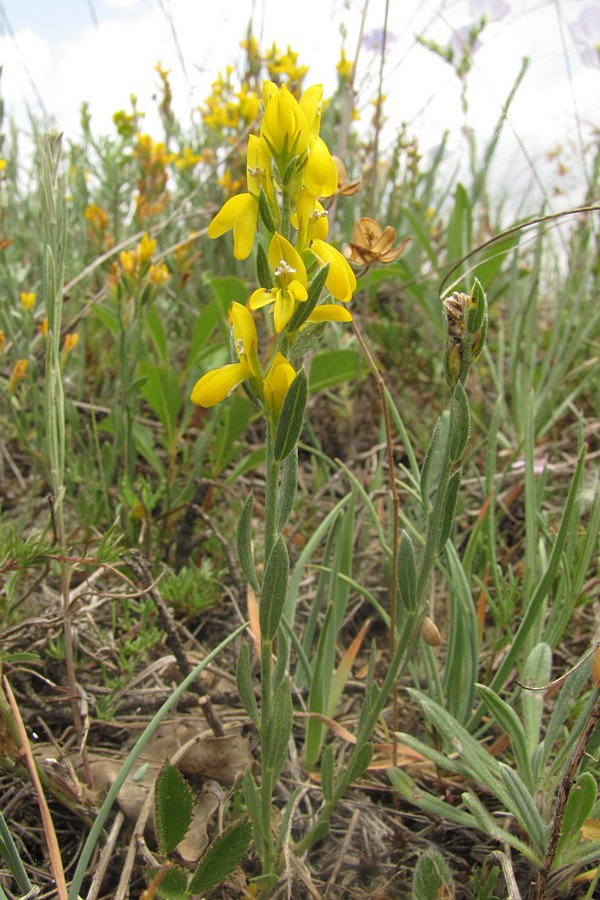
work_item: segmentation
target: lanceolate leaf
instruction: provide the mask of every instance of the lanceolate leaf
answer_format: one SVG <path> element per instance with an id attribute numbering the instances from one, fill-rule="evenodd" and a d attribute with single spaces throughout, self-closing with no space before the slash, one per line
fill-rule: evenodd
<path id="1" fill-rule="evenodd" d="M 186 835 L 192 820 L 193 806 L 193 797 L 191 789 L 187 782 L 176 768 L 167 762 L 160 771 L 155 786 L 155 813 L 157 837 L 161 853 L 166 856 L 173 851 Z"/>
<path id="2" fill-rule="evenodd" d="M 206 851 L 190 883 L 189 888 L 190 893 L 195 894 L 202 893 L 219 884 L 239 865 L 246 855 L 252 834 L 252 827 L 250 821 L 247 817 L 239 820 L 227 829 L 218 837 L 213 840 Z"/>

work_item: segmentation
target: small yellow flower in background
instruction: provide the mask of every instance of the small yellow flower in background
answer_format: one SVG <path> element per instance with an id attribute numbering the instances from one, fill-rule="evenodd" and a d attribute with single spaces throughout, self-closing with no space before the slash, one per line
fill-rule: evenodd
<path id="1" fill-rule="evenodd" d="M 13 394 L 18 383 L 27 377 L 28 360 L 24 359 L 20 359 L 14 364 L 8 383 L 8 388 L 9 394 Z"/>
<path id="2" fill-rule="evenodd" d="M 20 294 L 20 301 L 25 311 L 30 311 L 35 308 L 36 300 L 36 296 L 35 292 L 28 292 L 22 291 Z"/>
<path id="3" fill-rule="evenodd" d="M 216 238 L 233 229 L 234 249 L 234 255 L 236 259 L 241 260 L 246 259 L 251 253 L 258 221 L 258 202 L 249 192 L 230 197 L 208 226 L 208 237 Z"/>
<path id="4" fill-rule="evenodd" d="M 64 339 L 60 362 L 61 366 L 65 364 L 67 358 L 71 352 L 76 346 L 78 342 L 79 338 L 78 333 L 67 333 Z"/>
<path id="5" fill-rule="evenodd" d="M 290 386 L 294 379 L 296 374 L 295 370 L 285 357 L 279 351 L 273 359 L 269 371 L 266 376 L 263 385 L 265 404 L 270 411 L 274 412 L 275 416 L 279 416 L 284 401 Z"/>
<path id="6" fill-rule="evenodd" d="M 387 263 L 395 261 L 402 253 L 411 239 L 405 237 L 398 247 L 391 249 L 396 237 L 396 232 L 393 227 L 388 225 L 384 229 L 373 219 L 369 217 L 363 217 L 358 219 L 354 226 L 352 243 L 345 250 L 346 258 L 359 265 L 371 266 L 375 263 Z"/>
<path id="7" fill-rule="evenodd" d="M 200 378 L 192 390 L 191 399 L 194 404 L 207 408 L 211 407 L 225 399 L 237 386 L 247 379 L 260 377 L 260 366 L 258 360 L 258 340 L 255 323 L 249 309 L 234 301 L 231 311 L 234 343 L 239 362 L 226 365 L 210 371 Z"/>
<path id="8" fill-rule="evenodd" d="M 186 171 L 193 168 L 204 159 L 201 154 L 195 154 L 189 146 L 184 146 L 182 153 L 175 161 L 175 165 L 180 169 Z"/>
<path id="9" fill-rule="evenodd" d="M 233 178 L 230 168 L 227 167 L 221 177 L 216 179 L 216 183 L 221 187 L 228 196 L 232 196 L 242 185 L 242 180 Z"/>
<path id="10" fill-rule="evenodd" d="M 136 272 L 138 259 L 136 254 L 131 251 L 122 251 L 119 255 L 119 263 L 125 275 L 132 278 Z"/>
<path id="11" fill-rule="evenodd" d="M 147 233 L 145 233 L 136 248 L 136 252 L 139 268 L 142 269 L 148 264 L 154 253 L 156 248 L 156 240 L 149 237 Z"/>
<path id="12" fill-rule="evenodd" d="M 100 207 L 95 204 L 89 204 L 84 211 L 84 217 L 90 224 L 93 228 L 99 232 L 103 232 L 108 227 L 109 221 L 108 213 Z"/>
<path id="13" fill-rule="evenodd" d="M 5 342 L 5 336 L 4 332 L 1 328 L 0 331 L 0 352 L 2 352 Z"/>
<path id="14" fill-rule="evenodd" d="M 40 334 L 41 334 L 43 338 L 47 338 L 48 332 L 48 318 L 44 317 L 38 326 L 38 330 Z"/>
<path id="15" fill-rule="evenodd" d="M 167 267 L 164 263 L 154 265 L 151 265 L 149 271 L 150 283 L 156 286 L 164 284 L 170 279 L 170 273 Z"/>
<path id="16" fill-rule="evenodd" d="M 4 159 L 0 159 L 0 172 L 4 171 L 7 165 L 7 161 Z"/>
<path id="17" fill-rule="evenodd" d="M 354 63 L 346 58 L 345 48 L 342 48 L 340 58 L 336 66 L 336 70 L 343 82 L 349 82 L 351 77 Z"/>

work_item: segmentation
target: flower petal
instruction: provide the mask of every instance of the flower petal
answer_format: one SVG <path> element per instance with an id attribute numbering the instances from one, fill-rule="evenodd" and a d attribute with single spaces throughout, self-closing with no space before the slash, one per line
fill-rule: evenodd
<path id="1" fill-rule="evenodd" d="M 314 323 L 331 321 L 344 322 L 348 322 L 352 321 L 352 316 L 348 309 L 336 304 L 322 304 L 315 307 L 313 311 L 309 316 L 306 321 L 310 323 Z"/>
<path id="2" fill-rule="evenodd" d="M 356 288 L 356 278 L 349 264 L 342 254 L 333 246 L 322 240 L 317 239 L 312 242 L 310 249 L 315 255 L 322 266 L 329 262 L 330 268 L 326 283 L 326 287 L 334 297 L 342 302 L 347 302 L 351 300 L 352 294 Z"/>
<path id="3" fill-rule="evenodd" d="M 234 255 L 238 260 L 246 259 L 250 254 L 254 240 L 258 219 L 258 203 L 250 193 L 242 193 L 229 198 L 208 226 L 208 236 L 215 239 L 233 228 L 234 248 Z"/>
<path id="4" fill-rule="evenodd" d="M 190 399 L 194 404 L 209 408 L 225 399 L 237 385 L 250 375 L 247 363 L 241 362 L 227 365 L 210 371 L 200 378 L 193 388 Z"/>

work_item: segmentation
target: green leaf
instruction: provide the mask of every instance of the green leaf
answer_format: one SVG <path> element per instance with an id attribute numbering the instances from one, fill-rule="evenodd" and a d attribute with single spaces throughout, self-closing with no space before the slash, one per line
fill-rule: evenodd
<path id="1" fill-rule="evenodd" d="M 204 892 L 221 883 L 239 865 L 246 855 L 250 843 L 252 832 L 251 824 L 248 818 L 244 817 L 229 827 L 219 836 L 213 840 L 205 852 L 189 886 L 189 891 L 195 894 Z"/>
<path id="2" fill-rule="evenodd" d="M 191 788 L 176 767 L 167 762 L 163 766 L 157 778 L 155 788 L 155 809 L 156 831 L 160 852 L 164 855 L 171 853 L 184 838 L 190 826 L 192 820 L 194 800 Z"/>
<path id="3" fill-rule="evenodd" d="M 449 456 L 450 462 L 453 464 L 459 461 L 463 454 L 468 442 L 470 434 L 470 412 L 468 399 L 462 383 L 458 381 L 453 391 L 451 402 L 450 421 Z"/>
<path id="4" fill-rule="evenodd" d="M 413 543 L 410 536 L 406 530 L 402 530 L 397 559 L 397 580 L 399 600 L 403 610 L 411 611 L 416 609 L 417 601 L 417 586 L 416 567 Z"/>
<path id="5" fill-rule="evenodd" d="M 155 306 L 151 305 L 146 312 L 144 324 L 149 333 L 161 363 L 165 365 L 168 363 L 169 355 L 167 347 L 167 337 L 162 318 Z"/>
<path id="6" fill-rule="evenodd" d="M 277 531 L 282 531 L 288 519 L 293 507 L 297 492 L 298 450 L 296 445 L 293 450 L 286 458 L 283 464 L 283 476 L 277 493 L 276 510 L 276 527 Z"/>
<path id="7" fill-rule="evenodd" d="M 441 853 L 435 848 L 428 848 L 418 859 L 415 866 L 412 885 L 412 900 L 437 900 L 441 897 L 454 896 L 453 881 L 450 870 Z"/>
<path id="8" fill-rule="evenodd" d="M 436 421 L 423 463 L 420 476 L 420 490 L 422 502 L 428 511 L 431 505 L 431 486 L 432 476 L 439 463 L 441 446 L 440 441 L 442 434 L 443 421 L 441 417 Z"/>
<path id="9" fill-rule="evenodd" d="M 541 688 L 550 681 L 551 675 L 552 650 L 549 644 L 541 642 L 535 646 L 528 657 L 520 680 L 524 686 L 520 699 L 528 751 L 530 758 L 534 755 L 540 744 L 542 719 L 544 706 L 544 690 L 530 690 L 526 688 Z"/>
<path id="10" fill-rule="evenodd" d="M 370 742 L 366 742 L 355 749 L 350 758 L 347 769 L 347 779 L 352 782 L 359 778 L 367 769 L 372 759 L 373 751 L 373 747 Z"/>
<path id="11" fill-rule="evenodd" d="M 532 796 L 526 785 L 517 772 L 504 763 L 500 763 L 501 776 L 509 798 L 508 811 L 512 813 L 528 836 L 541 857 L 545 851 L 547 843 L 546 830 Z"/>
<path id="12" fill-rule="evenodd" d="M 156 896 L 164 900 L 188 900 L 189 896 L 187 888 L 188 876 L 188 872 L 181 868 L 176 866 L 171 866 L 164 874 L 156 891 Z M 149 885 L 157 873 L 156 869 L 147 868 L 145 872 L 146 879 Z"/>
<path id="13" fill-rule="evenodd" d="M 140 372 L 147 379 L 141 389 L 141 394 L 158 418 L 165 430 L 168 444 L 172 442 L 178 417 L 182 404 L 182 392 L 175 372 L 168 366 L 156 366 L 145 363 L 140 366 Z"/>
<path id="14" fill-rule="evenodd" d="M 441 553 L 449 538 L 453 525 L 458 495 L 462 477 L 462 469 L 458 469 L 450 478 L 447 485 L 445 498 L 439 525 L 439 529 L 436 548 L 438 553 Z"/>
<path id="15" fill-rule="evenodd" d="M 475 302 L 475 306 L 469 306 L 467 313 L 466 322 L 468 333 L 472 335 L 476 333 L 482 326 L 487 313 L 487 301 L 485 293 L 479 280 L 475 277 L 471 292 L 471 297 Z"/>
<path id="16" fill-rule="evenodd" d="M 259 211 L 260 217 L 271 236 L 276 230 L 276 226 L 273 217 L 272 212 L 266 193 L 261 186 L 259 197 Z M 259 276 L 259 283 L 263 286 L 262 282 Z"/>
<path id="17" fill-rule="evenodd" d="M 308 286 L 308 294 L 306 302 L 300 304 L 294 314 L 289 324 L 288 329 L 290 333 L 296 332 L 311 314 L 317 303 L 328 276 L 330 265 L 328 262 L 324 267 L 319 269 L 314 277 Z"/>
<path id="18" fill-rule="evenodd" d="M 293 709 L 291 695 L 291 684 L 289 678 L 284 678 L 273 696 L 273 714 L 269 744 L 268 760 L 266 764 L 273 774 L 274 780 L 278 777 L 287 759 L 289 740 L 292 732 L 293 720 Z"/>
<path id="19" fill-rule="evenodd" d="M 266 253 L 261 242 L 258 245 L 256 262 L 257 280 L 260 286 L 267 291 L 272 289 L 273 285 L 273 281 L 271 272 Z"/>
<path id="20" fill-rule="evenodd" d="M 597 783 L 591 772 L 587 771 L 578 776 L 570 791 L 565 810 L 562 831 L 564 835 L 576 836 L 581 828 L 592 813 L 596 801 L 597 791 Z"/>
<path id="21" fill-rule="evenodd" d="M 288 390 L 284 400 L 277 425 L 274 444 L 274 459 L 278 462 L 286 458 L 297 445 L 304 422 L 308 390 L 308 381 L 305 370 L 301 368 L 297 373 Z"/>
<path id="22" fill-rule="evenodd" d="M 250 769 L 247 769 L 243 778 L 243 789 L 244 799 L 253 827 L 255 843 L 259 855 L 262 855 L 264 846 L 264 833 L 262 825 L 262 804 L 261 789 L 256 785 Z"/>
<path id="23" fill-rule="evenodd" d="M 362 361 L 357 350 L 351 349 L 341 349 L 339 350 L 331 350 L 315 355 L 311 363 L 310 380 L 310 392 L 314 393 L 344 383 L 355 380 L 362 370 Z"/>
<path id="24" fill-rule="evenodd" d="M 277 631 L 288 591 L 289 558 L 287 549 L 282 537 L 278 536 L 274 544 L 266 564 L 260 601 L 259 618 L 262 640 L 266 642 L 271 642 Z"/>
<path id="25" fill-rule="evenodd" d="M 258 728 L 260 723 L 260 717 L 254 692 L 253 682 L 250 669 L 249 652 L 248 644 L 245 640 L 241 643 L 236 670 L 236 682 L 239 695 L 245 710 L 254 725 Z"/>
<path id="26" fill-rule="evenodd" d="M 252 529 L 251 525 L 253 501 L 253 493 L 250 492 L 246 500 L 238 522 L 236 533 L 237 549 L 238 560 L 243 573 L 246 578 L 256 593 L 258 594 L 260 590 L 256 573 L 252 551 Z"/>
<path id="27" fill-rule="evenodd" d="M 330 803 L 333 799 L 334 791 L 334 775 L 335 759 L 332 745 L 328 743 L 323 753 L 321 763 L 321 783 L 324 800 Z"/>

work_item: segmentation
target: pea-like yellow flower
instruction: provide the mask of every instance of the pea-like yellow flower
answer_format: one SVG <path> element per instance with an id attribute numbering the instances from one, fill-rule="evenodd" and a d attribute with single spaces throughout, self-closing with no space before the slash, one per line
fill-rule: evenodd
<path id="1" fill-rule="evenodd" d="M 307 277 L 305 265 L 297 251 L 286 238 L 275 231 L 270 243 L 268 255 L 268 262 L 275 280 L 275 286 L 270 290 L 260 288 L 252 294 L 249 303 L 250 309 L 255 310 L 274 303 L 274 326 L 277 333 L 281 333 L 292 317 L 299 303 L 307 301 Z"/>
<path id="2" fill-rule="evenodd" d="M 209 408 L 225 399 L 240 383 L 249 378 L 260 377 L 260 365 L 258 359 L 258 340 L 255 324 L 251 314 L 245 306 L 234 301 L 231 309 L 234 343 L 239 362 L 226 365 L 210 371 L 197 381 L 191 393 L 191 399 L 194 404 Z"/>
<path id="3" fill-rule="evenodd" d="M 278 352 L 273 359 L 268 373 L 265 378 L 263 386 L 265 403 L 268 409 L 274 412 L 275 416 L 279 416 L 284 401 L 290 386 L 295 377 L 296 373 L 293 367 L 283 355 Z"/>
<path id="4" fill-rule="evenodd" d="M 230 197 L 208 226 L 208 235 L 212 238 L 217 238 L 232 229 L 234 242 L 234 255 L 236 259 L 242 260 L 247 258 L 251 252 L 258 221 L 258 202 L 249 192 Z"/>
<path id="5" fill-rule="evenodd" d="M 20 294 L 20 301 L 22 306 L 25 311 L 30 311 L 34 309 L 36 302 L 36 296 L 35 292 L 28 292 L 22 291 Z"/>
<path id="6" fill-rule="evenodd" d="M 345 303 L 350 301 L 353 293 L 356 288 L 356 277 L 345 257 L 335 247 L 320 239 L 314 239 L 310 246 L 310 250 L 316 257 L 321 267 L 329 263 L 330 268 L 326 282 L 326 286 L 330 293 L 338 300 Z"/>
<path id="7" fill-rule="evenodd" d="M 303 186 L 307 192 L 315 197 L 328 197 L 334 194 L 338 185 L 338 178 L 336 166 L 332 156 L 325 142 L 317 135 L 312 135 L 309 142 L 309 150 L 308 159 L 303 172 Z"/>
<path id="8" fill-rule="evenodd" d="M 261 136 L 268 144 L 273 155 L 287 160 L 294 156 L 298 156 L 307 150 L 310 136 L 310 130 L 306 115 L 298 101 L 284 84 L 280 89 L 272 82 L 264 81 L 264 95 L 265 109 L 260 132 Z"/>

